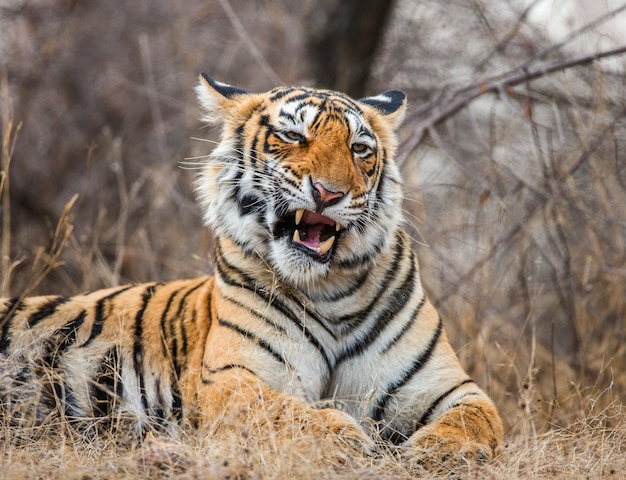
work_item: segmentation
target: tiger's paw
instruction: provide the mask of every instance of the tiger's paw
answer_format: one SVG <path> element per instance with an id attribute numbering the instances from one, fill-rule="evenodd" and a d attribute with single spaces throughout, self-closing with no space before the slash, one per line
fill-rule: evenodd
<path id="1" fill-rule="evenodd" d="M 464 436 L 458 435 L 443 435 L 433 430 L 421 432 L 421 430 L 400 447 L 399 453 L 403 462 L 415 467 L 421 467 L 431 472 L 449 472 L 461 469 L 465 470 L 485 463 L 493 459 L 496 453 L 493 448 L 488 445 L 471 440 Z"/>
<path id="2" fill-rule="evenodd" d="M 238 436 L 244 436 L 248 441 L 284 445 L 289 444 L 292 451 L 301 451 L 301 455 L 311 455 L 311 441 L 321 448 L 321 456 L 344 456 L 348 457 L 369 456 L 375 451 L 375 444 L 373 440 L 351 415 L 334 408 L 317 409 L 303 400 L 273 391 L 262 386 L 252 389 L 243 389 L 240 384 L 238 389 L 225 390 L 239 393 L 228 398 L 224 397 L 208 404 L 205 410 L 205 418 L 213 418 L 207 426 L 216 438 L 233 433 Z M 218 415 L 210 406 L 221 405 L 224 409 L 222 415 Z"/>
<path id="3" fill-rule="evenodd" d="M 271 392 L 270 396 L 266 393 L 264 404 L 260 411 L 264 412 L 265 418 L 272 419 L 270 428 L 276 429 L 294 437 L 307 436 L 318 439 L 324 444 L 331 445 L 338 451 L 344 451 L 359 455 L 372 455 L 375 450 L 375 443 L 372 439 L 352 416 L 336 408 L 324 408 L 318 409 L 299 399 Z"/>
<path id="4" fill-rule="evenodd" d="M 374 441 L 357 422 L 352 416 L 342 411 L 332 408 L 326 408 L 319 410 L 314 410 L 320 417 L 323 428 L 327 434 L 334 437 L 334 442 L 348 447 L 358 452 L 369 456 L 375 454 L 376 450 Z"/>

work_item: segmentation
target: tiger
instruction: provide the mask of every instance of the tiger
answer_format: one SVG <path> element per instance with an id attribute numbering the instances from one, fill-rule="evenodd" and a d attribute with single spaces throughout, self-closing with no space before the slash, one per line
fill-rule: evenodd
<path id="1" fill-rule="evenodd" d="M 0 421 L 29 426 L 59 415 L 69 420 L 130 418 L 130 429 L 139 436 L 151 428 L 166 432 L 171 424 L 203 429 L 244 405 L 241 421 L 255 409 L 270 409 L 278 419 L 287 404 L 311 431 L 366 450 L 384 444 L 399 450 L 404 459 L 465 458 L 483 461 L 495 457 L 503 442 L 503 424 L 493 401 L 466 373 L 449 341 L 441 319 L 422 286 L 417 256 L 404 219 L 402 176 L 395 160 L 397 134 L 407 107 L 406 95 L 397 89 L 357 100 L 337 91 L 283 85 L 263 93 L 253 93 L 202 74 L 195 89 L 206 125 L 219 127 L 219 142 L 201 163 L 194 185 L 203 221 L 213 234 L 215 272 L 210 277 L 120 286 L 69 297 L 43 296 L 5 298 L 0 304 Z"/>

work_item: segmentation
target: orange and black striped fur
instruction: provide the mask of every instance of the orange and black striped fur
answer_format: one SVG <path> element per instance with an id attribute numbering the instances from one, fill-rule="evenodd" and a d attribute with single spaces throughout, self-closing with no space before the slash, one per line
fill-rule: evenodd
<path id="1" fill-rule="evenodd" d="M 403 227 L 401 177 L 394 161 L 395 133 L 407 106 L 403 92 L 391 91 L 357 101 L 333 91 L 281 86 L 263 94 L 252 94 L 202 75 L 197 91 L 206 122 L 222 126 L 220 142 L 204 163 L 195 186 L 206 224 L 214 231 L 216 272 L 213 277 L 112 288 L 70 298 L 56 296 L 4 299 L 0 308 L 0 397 L 4 418 L 16 422 L 40 422 L 56 414 L 73 420 L 130 417 L 135 430 L 188 422 L 200 426 L 218 420 L 235 401 L 250 407 L 292 404 L 316 427 L 366 444 L 371 436 L 399 446 L 408 457 L 433 449 L 445 456 L 456 454 L 481 458 L 492 457 L 502 439 L 502 424 L 492 401 L 465 373 L 447 339 L 442 322 L 422 288 L 416 256 Z M 326 400 L 338 408 L 315 409 L 313 404 Z"/>

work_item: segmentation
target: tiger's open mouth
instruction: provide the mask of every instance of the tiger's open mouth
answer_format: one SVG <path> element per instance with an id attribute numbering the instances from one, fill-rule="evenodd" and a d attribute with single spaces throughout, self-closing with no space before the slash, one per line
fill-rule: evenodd
<path id="1" fill-rule="evenodd" d="M 303 252 L 322 263 L 329 261 L 332 256 L 341 229 L 340 225 L 330 218 L 315 212 L 303 209 L 299 209 L 294 212 L 282 218 L 277 224 L 275 228 L 275 237 L 287 237 L 290 246 Z"/>

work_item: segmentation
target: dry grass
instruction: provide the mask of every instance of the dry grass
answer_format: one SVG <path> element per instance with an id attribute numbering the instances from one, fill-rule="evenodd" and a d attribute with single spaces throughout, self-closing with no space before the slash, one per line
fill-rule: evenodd
<path id="1" fill-rule="evenodd" d="M 235 426 L 226 433 L 209 432 L 204 434 L 183 432 L 165 439 L 149 437 L 141 447 L 119 446 L 114 439 L 101 437 L 89 442 L 66 427 L 56 426 L 51 434 L 19 446 L 10 440 L 12 433 L 5 427 L 0 432 L 5 440 L 1 460 L 0 478 L 12 479 L 55 478 L 99 479 L 110 478 L 176 478 L 183 479 L 204 478 L 215 479 L 356 478 L 407 479 L 419 474 L 420 478 L 445 478 L 528 479 L 585 479 L 620 478 L 626 467 L 626 425 L 623 405 L 614 404 L 604 411 L 572 423 L 566 428 L 555 428 L 546 433 L 508 436 L 505 448 L 497 459 L 486 465 L 467 464 L 451 472 L 435 474 L 419 470 L 410 470 L 390 453 L 369 458 L 355 453 L 335 452 L 331 455 L 319 439 L 295 436 L 289 441 L 278 442 L 272 431 L 254 432 L 252 426 Z"/>
<path id="2" fill-rule="evenodd" d="M 583 479 L 620 478 L 626 470 L 626 211 L 626 127 L 622 78 L 597 66 L 574 69 L 481 99 L 436 128 L 402 161 L 406 180 L 406 212 L 421 260 L 423 280 L 444 318 L 453 344 L 471 375 L 490 392 L 506 421 L 506 447 L 495 462 L 454 472 L 460 478 L 544 478 Z M 156 2 L 149 12 L 140 4 L 111 6 L 104 2 L 39 1 L 0 10 L 0 63 L 8 79 L 2 88 L 2 292 L 16 295 L 26 291 L 67 294 L 126 282 L 191 277 L 211 271 L 211 237 L 204 231 L 189 187 L 193 175 L 177 168 L 177 160 L 208 153 L 211 145 L 188 137 L 214 138 L 214 132 L 200 131 L 191 87 L 199 70 L 255 91 L 273 86 L 275 74 L 289 84 L 299 79 L 295 62 L 301 57 L 303 10 L 276 2 L 231 2 L 231 11 L 217 1 Z M 318 439 L 294 437 L 292 442 L 278 444 L 271 430 L 242 435 L 247 427 L 237 426 L 228 432 L 180 433 L 171 438 L 151 438 L 142 448 L 120 444 L 116 438 L 84 439 L 63 423 L 43 432 L 14 431 L 0 418 L 0 478 L 410 478 L 412 474 L 390 452 L 375 458 L 329 451 Z M 544 51 L 550 43 L 515 10 L 515 2 L 459 1 L 451 2 L 399 2 L 380 51 L 371 92 L 391 87 L 406 89 L 414 109 L 446 89 L 511 68 Z M 411 118 L 402 137 L 409 138 L 421 118 Z M 464 42 L 453 39 L 441 25 L 449 25 Z M 562 52 L 558 48 L 545 57 L 558 60 Z M 241 23 L 233 29 L 233 10 Z M 66 207 L 78 192 L 70 213 Z"/>

